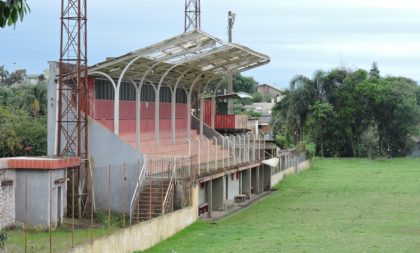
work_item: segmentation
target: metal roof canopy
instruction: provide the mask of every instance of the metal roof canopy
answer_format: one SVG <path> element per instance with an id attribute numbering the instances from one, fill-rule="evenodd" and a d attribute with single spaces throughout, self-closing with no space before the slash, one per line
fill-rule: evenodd
<path id="1" fill-rule="evenodd" d="M 125 55 L 107 60 L 90 67 L 88 71 L 90 76 L 96 76 L 100 75 L 105 76 L 110 79 L 118 80 L 118 84 L 113 83 L 115 88 L 119 88 L 120 84 L 123 80 L 137 81 L 141 80 L 140 85 L 145 81 L 149 83 L 162 85 L 164 83 L 170 83 L 174 85 L 178 83 L 187 89 L 191 88 L 195 82 L 199 82 L 201 89 L 203 84 L 207 84 L 211 80 L 219 80 L 228 75 L 245 71 L 266 64 L 270 62 L 270 58 L 263 54 L 259 53 L 239 44 L 225 43 L 218 39 L 199 30 L 194 30 L 171 38 L 145 48 L 131 52 Z"/>
<path id="2" fill-rule="evenodd" d="M 214 96 L 215 98 L 220 100 L 232 98 L 237 98 L 241 99 L 246 98 L 251 98 L 253 97 L 249 94 L 245 92 L 234 92 L 236 93 L 222 94 Z M 209 99 L 213 98 L 213 96 L 205 96 L 204 99 Z"/>

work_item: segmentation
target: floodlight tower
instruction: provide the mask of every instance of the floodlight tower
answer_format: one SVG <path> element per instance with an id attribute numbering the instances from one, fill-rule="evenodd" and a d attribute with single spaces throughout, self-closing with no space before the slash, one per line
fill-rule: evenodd
<path id="1" fill-rule="evenodd" d="M 59 74 L 58 79 L 58 108 L 57 121 L 56 156 L 81 157 L 81 166 L 77 169 L 71 171 L 75 174 L 75 182 L 77 189 L 77 207 L 79 215 L 84 215 L 89 202 L 89 175 L 88 133 L 87 118 L 89 111 L 88 95 L 87 62 L 87 0 L 61 0 L 61 16 L 60 21 L 61 25 L 60 44 Z"/>
<path id="2" fill-rule="evenodd" d="M 201 5 L 200 0 L 185 0 L 185 17 L 184 28 L 184 32 L 190 31 L 196 29 L 200 29 L 201 27 Z"/>
<path id="3" fill-rule="evenodd" d="M 233 31 L 233 27 L 235 22 L 236 16 L 236 14 L 231 11 L 229 11 L 228 14 L 228 42 L 231 43 L 232 43 Z M 229 75 L 227 79 L 228 87 L 228 93 L 233 93 L 233 79 L 232 75 Z M 228 113 L 231 114 L 233 113 L 233 102 L 230 98 L 228 101 Z"/>

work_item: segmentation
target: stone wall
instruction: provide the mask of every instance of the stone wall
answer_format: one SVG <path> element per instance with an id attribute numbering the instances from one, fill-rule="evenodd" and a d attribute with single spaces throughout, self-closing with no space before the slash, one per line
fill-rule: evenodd
<path id="1" fill-rule="evenodd" d="M 16 184 L 15 171 L 12 171 L 4 169 L 0 169 L 0 229 L 11 226 L 15 225 L 15 190 Z"/>

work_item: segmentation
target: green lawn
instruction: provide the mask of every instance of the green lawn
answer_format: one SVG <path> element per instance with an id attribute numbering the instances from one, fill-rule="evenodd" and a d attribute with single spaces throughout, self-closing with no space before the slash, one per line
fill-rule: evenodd
<path id="1" fill-rule="evenodd" d="M 199 253 L 209 252 L 213 253 L 232 252 L 338 252 L 420 252 L 420 159 L 403 159 L 374 161 L 368 160 L 320 160 L 316 159 L 311 169 L 296 176 L 287 177 L 285 181 L 276 187 L 277 191 L 253 206 L 216 223 L 198 222 L 146 252 L 150 253 L 155 252 Z"/>

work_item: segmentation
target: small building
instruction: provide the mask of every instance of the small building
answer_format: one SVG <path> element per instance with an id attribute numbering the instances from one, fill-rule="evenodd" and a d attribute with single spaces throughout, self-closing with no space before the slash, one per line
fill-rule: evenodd
<path id="1" fill-rule="evenodd" d="M 270 100 L 275 97 L 275 101 L 279 102 L 282 99 L 284 91 L 268 84 L 262 84 L 257 86 L 257 92 L 261 94 L 264 98 L 268 98 L 268 100 Z"/>
<path id="2" fill-rule="evenodd" d="M 0 159 L 0 169 L 2 177 L 2 185 L 0 195 L 1 200 L 0 205 L 0 209 L 6 212 L 0 212 L 0 215 L 5 216 L 5 221 L 2 216 L 1 226 L 22 226 L 26 223 L 28 228 L 44 229 L 48 228 L 50 224 L 54 228 L 62 222 L 66 208 L 67 176 L 67 168 L 71 168 L 80 166 L 80 158 L 15 157 L 16 158 L 4 158 Z"/>

